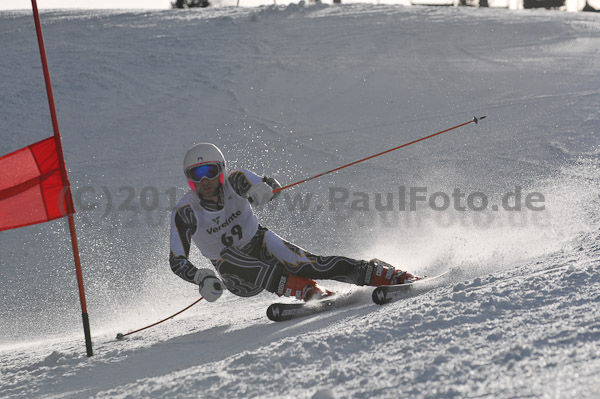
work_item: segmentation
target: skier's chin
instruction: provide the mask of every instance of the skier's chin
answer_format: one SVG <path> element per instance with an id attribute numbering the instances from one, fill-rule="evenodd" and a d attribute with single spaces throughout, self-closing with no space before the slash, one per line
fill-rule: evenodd
<path id="1" fill-rule="evenodd" d="M 214 188 L 198 188 L 196 191 L 197 194 L 201 199 L 208 200 L 218 195 L 218 187 Z"/>

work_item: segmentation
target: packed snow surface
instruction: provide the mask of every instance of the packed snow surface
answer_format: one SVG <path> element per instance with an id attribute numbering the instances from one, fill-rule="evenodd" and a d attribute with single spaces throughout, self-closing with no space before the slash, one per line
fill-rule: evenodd
<path id="1" fill-rule="evenodd" d="M 170 11 L 48 11 L 41 14 L 66 160 L 78 211 L 76 218 L 95 354 L 86 358 L 71 249 L 65 220 L 0 233 L 0 398 L 7 398 L 484 398 L 598 398 L 600 387 L 600 16 L 536 11 L 358 5 L 301 5 Z M 323 281 L 326 287 L 363 298 L 360 303 L 296 321 L 272 323 L 264 312 L 277 297 L 267 292 L 246 300 L 227 293 L 213 304 L 203 301 L 172 320 L 119 341 L 114 337 L 165 318 L 197 300 L 197 289 L 174 275 L 168 267 L 169 211 L 187 187 L 181 168 L 184 151 L 194 142 L 214 142 L 222 148 L 231 168 L 245 167 L 288 184 L 485 115 L 486 119 L 284 191 L 274 203 L 256 211 L 264 225 L 315 254 L 340 254 L 365 259 L 377 257 L 416 273 L 431 275 L 450 269 L 443 283 L 381 308 L 369 302 L 370 289 Z M 0 155 L 10 152 L 52 135 L 32 16 L 30 12 L 0 12 Z M 195 250 L 191 258 L 198 266 L 211 267 Z"/>

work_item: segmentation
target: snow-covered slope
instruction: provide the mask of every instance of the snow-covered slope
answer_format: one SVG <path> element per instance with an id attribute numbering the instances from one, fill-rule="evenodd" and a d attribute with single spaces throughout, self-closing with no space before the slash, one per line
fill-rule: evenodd
<path id="1" fill-rule="evenodd" d="M 0 398 L 164 397 L 241 398 L 331 398 L 464 397 L 596 398 L 600 387 L 600 173 L 600 19 L 594 14 L 362 5 L 300 6 L 140 12 L 60 11 L 41 13 L 65 152 L 78 210 L 76 217 L 96 356 L 85 357 L 72 257 L 64 220 L 0 233 Z M 168 212 L 187 187 L 181 172 L 182 153 L 194 142 L 213 141 L 223 149 L 231 167 L 245 167 L 290 183 L 484 115 L 488 119 L 290 189 L 274 204 L 257 211 L 264 225 L 313 252 L 383 259 L 423 275 L 451 269 L 452 275 L 443 285 L 389 306 L 377 307 L 368 301 L 368 290 L 329 282 L 325 285 L 366 297 L 361 304 L 297 321 L 274 324 L 265 319 L 265 308 L 277 298 L 266 293 L 246 300 L 227 293 L 215 303 L 202 302 L 175 319 L 119 342 L 114 336 L 153 323 L 189 305 L 199 296 L 194 288 L 169 272 L 168 261 Z M 52 135 L 31 14 L 3 11 L 0 15 L 0 155 Z M 502 205 L 503 196 L 520 193 L 522 201 L 533 192 L 544 210 L 507 211 Z M 399 211 L 402 189 L 437 199 L 437 203 L 419 202 L 416 211 Z M 485 211 L 436 209 L 457 190 L 462 194 L 459 206 L 481 207 L 483 196 L 489 201 Z M 198 265 L 209 266 L 195 251 L 192 257 Z M 344 205 L 330 202 L 347 193 Z M 392 210 L 380 209 L 391 200 Z"/>

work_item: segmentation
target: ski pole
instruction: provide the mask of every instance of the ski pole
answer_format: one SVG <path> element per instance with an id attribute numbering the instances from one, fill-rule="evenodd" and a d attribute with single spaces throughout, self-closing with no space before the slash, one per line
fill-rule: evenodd
<path id="1" fill-rule="evenodd" d="M 309 178 L 304 179 L 280 188 L 273 190 L 273 194 L 283 190 L 300 184 L 323 176 L 340 170 L 345 168 L 359 163 L 391 152 L 408 146 L 416 143 L 464 126 L 473 123 L 477 124 L 479 120 L 485 119 L 486 115 L 478 118 L 476 117 L 469 121 L 452 127 L 427 136 L 410 142 L 387 150 L 370 156 L 353 162 L 336 168 L 319 174 Z"/>
<path id="2" fill-rule="evenodd" d="M 176 313 L 162 320 L 142 328 L 126 333 L 127 334 L 118 333 L 116 337 L 117 340 L 121 340 L 126 336 L 145 330 L 155 326 L 164 322 L 182 313 L 190 308 L 205 298 L 201 297 L 200 298 L 190 305 Z"/>

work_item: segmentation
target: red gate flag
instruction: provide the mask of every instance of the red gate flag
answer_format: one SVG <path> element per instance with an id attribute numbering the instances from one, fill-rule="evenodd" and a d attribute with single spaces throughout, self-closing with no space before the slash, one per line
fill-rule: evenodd
<path id="1" fill-rule="evenodd" d="M 49 221 L 75 213 L 71 198 L 68 182 L 64 181 L 60 166 L 57 145 L 55 137 L 51 137 L 0 157 L 0 231 Z"/>

